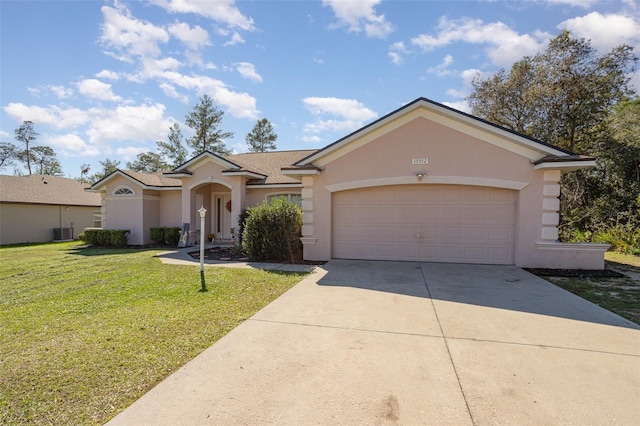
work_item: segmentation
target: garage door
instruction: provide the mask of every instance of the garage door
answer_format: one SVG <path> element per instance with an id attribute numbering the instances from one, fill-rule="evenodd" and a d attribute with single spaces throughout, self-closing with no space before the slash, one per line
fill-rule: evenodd
<path id="1" fill-rule="evenodd" d="M 513 264 L 516 191 L 484 187 L 449 185 L 404 185 L 400 186 L 387 186 L 336 192 L 332 194 L 332 234 L 333 238 L 332 257 L 348 259 L 394 260 L 498 264 Z"/>

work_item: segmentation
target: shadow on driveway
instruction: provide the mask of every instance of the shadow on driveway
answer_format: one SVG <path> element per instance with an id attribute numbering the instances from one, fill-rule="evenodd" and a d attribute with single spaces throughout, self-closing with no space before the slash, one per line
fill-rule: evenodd
<path id="1" fill-rule="evenodd" d="M 322 267 L 328 272 L 317 283 L 322 286 L 354 287 L 367 290 L 387 292 L 409 296 L 429 298 L 433 300 L 506 310 L 634 329 L 640 329 L 638 325 L 558 287 L 518 267 L 512 266 L 406 262 L 384 261 L 333 260 Z"/>

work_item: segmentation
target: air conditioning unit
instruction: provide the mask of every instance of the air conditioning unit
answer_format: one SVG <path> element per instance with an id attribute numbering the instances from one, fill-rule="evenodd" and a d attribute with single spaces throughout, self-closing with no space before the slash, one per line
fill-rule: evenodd
<path id="1" fill-rule="evenodd" d="M 74 228 L 54 228 L 53 231 L 53 241 L 72 240 L 73 238 Z"/>

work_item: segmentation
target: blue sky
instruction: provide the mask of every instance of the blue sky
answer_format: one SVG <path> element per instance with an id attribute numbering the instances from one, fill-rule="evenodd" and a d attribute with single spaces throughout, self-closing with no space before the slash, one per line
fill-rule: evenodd
<path id="1" fill-rule="evenodd" d="M 225 143 L 235 152 L 246 152 L 245 137 L 258 119 L 265 117 L 274 124 L 279 150 L 320 148 L 421 96 L 465 111 L 472 77 L 487 76 L 523 57 L 543 50 L 550 39 L 566 28 L 576 37 L 591 39 L 593 46 L 605 52 L 622 43 L 630 44 L 640 54 L 640 4 L 637 0 L 473 1 L 328 1 L 205 1 L 183 0 L 113 1 L 0 1 L 0 135 L 2 142 L 14 142 L 14 130 L 25 120 L 32 120 L 39 135 L 37 144 L 53 147 L 67 177 L 78 177 L 82 163 L 91 164 L 93 173 L 100 170 L 99 162 L 107 158 L 121 162 L 121 169 L 140 152 L 155 151 L 157 140 L 166 139 L 170 125 L 178 121 L 187 137 L 191 134 L 182 122 L 202 94 L 209 94 L 224 112 L 221 129 L 236 134 Z M 640 88 L 639 72 L 632 79 L 636 89 Z M 0 173 L 14 174 L 11 166 Z"/>

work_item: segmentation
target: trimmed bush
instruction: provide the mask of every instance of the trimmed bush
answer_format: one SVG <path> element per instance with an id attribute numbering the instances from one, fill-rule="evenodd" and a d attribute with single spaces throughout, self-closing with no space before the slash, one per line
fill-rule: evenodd
<path id="1" fill-rule="evenodd" d="M 180 227 L 150 227 L 150 234 L 151 240 L 158 244 L 166 244 L 172 246 L 177 246 L 179 241 L 180 231 Z"/>
<path id="2" fill-rule="evenodd" d="M 266 201 L 261 205 L 249 208 L 242 235 L 242 248 L 252 260 L 258 261 L 301 263 L 302 259 L 302 244 L 300 240 L 302 225 L 302 209 L 294 203 L 288 203 L 285 198 L 275 200 L 270 205 Z"/>
<path id="3" fill-rule="evenodd" d="M 119 230 L 97 229 L 88 229 L 79 235 L 79 238 L 86 243 L 98 246 L 109 247 L 123 247 L 127 246 L 128 237 L 131 231 L 127 230 Z"/>

